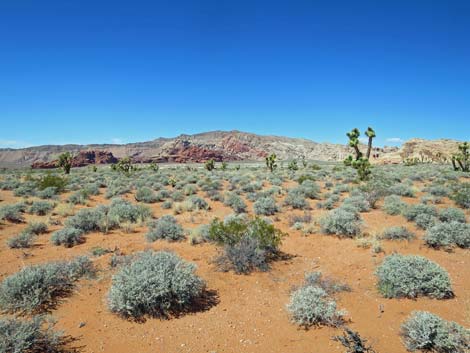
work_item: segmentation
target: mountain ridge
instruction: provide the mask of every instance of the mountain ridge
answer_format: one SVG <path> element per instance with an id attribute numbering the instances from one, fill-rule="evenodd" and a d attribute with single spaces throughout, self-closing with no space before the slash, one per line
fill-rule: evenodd
<path id="1" fill-rule="evenodd" d="M 227 131 L 216 130 L 191 134 L 181 134 L 175 137 L 159 137 L 149 141 L 120 144 L 91 144 L 41 145 L 17 149 L 7 148 L 0 149 L 0 166 L 4 167 L 51 166 L 59 154 L 68 151 L 75 155 L 85 152 L 95 152 L 98 157 L 105 153 L 109 153 L 108 158 L 98 158 L 100 163 L 129 156 L 136 163 L 146 163 L 150 162 L 169 163 L 202 162 L 211 159 L 218 161 L 256 161 L 263 160 L 265 156 L 274 153 L 282 160 L 304 158 L 308 160 L 329 161 L 340 161 L 352 153 L 352 149 L 346 144 L 341 144 L 325 142 L 316 142 L 308 139 L 273 135 L 262 135 L 236 130 Z M 456 148 L 458 141 L 447 139 L 435 140 L 411 139 L 399 147 L 375 147 L 373 153 L 376 157 L 372 162 L 385 163 L 399 163 L 406 158 L 424 155 L 432 160 L 434 152 L 439 152 L 439 156 L 450 156 Z M 84 160 L 95 163 L 88 153 Z M 365 144 L 360 147 L 365 150 Z M 79 164 L 87 163 L 82 160 Z"/>

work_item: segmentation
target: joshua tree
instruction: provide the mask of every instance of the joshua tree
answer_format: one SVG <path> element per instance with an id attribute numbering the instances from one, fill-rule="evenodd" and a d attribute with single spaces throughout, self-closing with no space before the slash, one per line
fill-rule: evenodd
<path id="1" fill-rule="evenodd" d="M 125 157 L 121 159 L 120 159 L 117 164 L 115 164 L 114 170 L 116 170 L 125 174 L 128 175 L 133 171 L 136 169 L 132 164 L 131 158 L 129 157 Z"/>
<path id="2" fill-rule="evenodd" d="M 374 130 L 369 126 L 365 133 L 368 138 L 368 149 L 365 158 L 362 153 L 359 149 L 359 139 L 360 133 L 357 128 L 352 129 L 347 135 L 349 139 L 349 146 L 353 147 L 355 151 L 356 155 L 355 160 L 350 154 L 344 161 L 345 166 L 350 166 L 356 169 L 360 180 L 367 180 L 371 172 L 371 165 L 369 161 L 370 153 L 372 149 L 372 140 L 376 135 Z"/>
<path id="3" fill-rule="evenodd" d="M 356 127 L 346 134 L 347 135 L 349 139 L 349 146 L 353 147 L 355 151 L 356 155 L 356 160 L 357 160 L 362 157 L 362 154 L 359 149 L 359 140 L 360 132 Z"/>
<path id="4" fill-rule="evenodd" d="M 158 172 L 159 168 L 159 166 L 156 162 L 152 162 L 151 164 L 150 162 L 149 169 L 150 169 L 155 172 Z"/>
<path id="5" fill-rule="evenodd" d="M 296 160 L 291 160 L 293 161 L 289 162 L 288 167 L 289 170 L 294 171 L 298 170 L 298 165 Z"/>
<path id="6" fill-rule="evenodd" d="M 264 159 L 266 160 L 266 165 L 268 169 L 272 172 L 277 168 L 276 160 L 276 156 L 274 153 Z"/>
<path id="7" fill-rule="evenodd" d="M 368 128 L 365 133 L 365 134 L 368 138 L 368 146 L 366 156 L 367 160 L 368 159 L 370 158 L 370 154 L 372 149 L 372 141 L 376 136 L 375 131 L 370 127 L 368 127 Z"/>
<path id="8" fill-rule="evenodd" d="M 215 163 L 213 159 L 211 159 L 205 162 L 205 168 L 209 171 L 213 171 L 211 170 L 215 169 Z"/>
<path id="9" fill-rule="evenodd" d="M 69 174 L 72 166 L 72 162 L 73 158 L 72 154 L 69 152 L 65 152 L 61 154 L 60 154 L 58 158 L 57 166 L 60 168 L 62 168 L 65 174 Z"/>
<path id="10" fill-rule="evenodd" d="M 470 147 L 467 141 L 458 146 L 459 151 L 458 153 L 453 155 L 451 160 L 454 170 L 460 170 L 463 172 L 469 172 L 470 170 Z"/>

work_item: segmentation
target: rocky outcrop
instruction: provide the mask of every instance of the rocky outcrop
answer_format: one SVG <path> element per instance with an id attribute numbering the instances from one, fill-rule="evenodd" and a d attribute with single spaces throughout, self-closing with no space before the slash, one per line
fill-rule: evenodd
<path id="1" fill-rule="evenodd" d="M 115 163 L 119 158 L 130 157 L 136 163 L 146 163 L 150 162 L 167 163 L 204 162 L 210 159 L 217 161 L 261 161 L 269 154 L 276 153 L 278 160 L 297 159 L 304 158 L 308 160 L 329 161 L 341 161 L 352 153 L 352 149 L 346 145 L 327 143 L 319 143 L 306 139 L 259 135 L 237 131 L 215 131 L 191 135 L 184 134 L 174 138 L 159 138 L 152 141 L 119 145 L 104 144 L 86 145 L 39 146 L 21 149 L 0 149 L 0 166 L 7 167 L 23 167 L 32 165 L 37 168 L 50 168 L 55 167 L 55 161 L 60 153 L 68 151 L 75 155 L 74 166 L 82 166 L 92 164 Z M 371 159 L 372 163 L 401 163 L 405 157 L 426 155 L 430 158 L 440 151 L 442 155 L 449 156 L 456 151 L 457 141 L 449 140 L 442 140 L 430 141 L 418 139 L 412 139 L 404 144 L 402 148 L 394 147 L 374 148 Z M 361 144 L 360 149 L 365 152 L 366 146 Z"/>
<path id="2" fill-rule="evenodd" d="M 91 150 L 85 151 L 79 151 L 78 154 L 73 157 L 72 162 L 72 167 L 81 167 L 94 164 L 106 164 L 115 163 L 119 160 L 109 151 Z M 57 160 L 53 160 L 45 162 L 41 161 L 37 161 L 31 164 L 32 169 L 48 169 L 57 167 Z"/>

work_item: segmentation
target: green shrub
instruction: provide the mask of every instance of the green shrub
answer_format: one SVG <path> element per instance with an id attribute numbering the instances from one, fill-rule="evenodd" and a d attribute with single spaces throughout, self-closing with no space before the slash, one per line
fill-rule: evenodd
<path id="1" fill-rule="evenodd" d="M 402 226 L 396 226 L 385 229 L 379 237 L 380 239 L 395 240 L 410 240 L 415 238 L 416 236 L 415 234 L 409 231 L 406 227 Z"/>
<path id="2" fill-rule="evenodd" d="M 390 215 L 398 215 L 400 214 L 404 211 L 406 207 L 406 203 L 401 200 L 400 196 L 396 195 L 389 195 L 384 198 L 384 203 L 383 208 L 386 213 Z"/>
<path id="3" fill-rule="evenodd" d="M 315 325 L 319 325 L 338 326 L 342 321 L 343 312 L 337 310 L 337 306 L 334 300 L 329 298 L 327 292 L 321 288 L 316 286 L 306 285 L 296 290 L 292 294 L 287 308 L 291 315 L 292 321 L 297 324 L 306 328 Z"/>
<path id="4" fill-rule="evenodd" d="M 423 213 L 416 216 L 415 220 L 414 220 L 417 226 L 422 229 L 428 229 L 428 228 L 433 226 L 440 221 L 438 219 L 436 216 L 430 214 L 424 213 Z"/>
<path id="5" fill-rule="evenodd" d="M 110 218 L 107 217 L 107 208 L 104 206 L 92 209 L 85 208 L 78 211 L 75 215 L 70 217 L 66 219 L 65 223 L 65 227 L 79 229 L 86 233 L 105 229 L 106 220 Z M 110 229 L 116 226 L 116 222 L 110 222 Z"/>
<path id="6" fill-rule="evenodd" d="M 428 229 L 424 237 L 424 240 L 427 245 L 434 248 L 443 248 L 450 249 L 456 246 L 463 248 L 470 248 L 470 226 L 469 224 L 453 221 L 450 222 L 438 223 Z"/>
<path id="7" fill-rule="evenodd" d="M 67 186 L 67 179 L 53 174 L 47 173 L 49 174 L 44 175 L 37 183 L 37 187 L 41 190 L 52 187 L 59 193 L 64 191 L 66 186 Z"/>
<path id="8" fill-rule="evenodd" d="M 117 274 L 112 277 L 112 284 L 108 296 L 108 306 L 111 311 L 125 317 L 140 318 L 146 315 L 155 316 L 167 316 L 189 308 L 194 301 L 202 294 L 205 286 L 205 282 L 194 273 L 196 266 L 183 260 L 173 253 L 161 251 L 163 252 L 144 252 L 129 264 L 123 266 Z"/>
<path id="9" fill-rule="evenodd" d="M 470 347 L 470 331 L 454 322 L 444 320 L 438 316 L 428 312 L 422 311 L 414 311 L 411 315 L 401 326 L 401 335 L 407 349 L 412 352 L 419 350 L 421 351 L 441 353 L 465 353 L 469 351 Z"/>
<path id="10" fill-rule="evenodd" d="M 54 245 L 62 245 L 65 247 L 69 248 L 84 242 L 83 230 L 75 228 L 66 227 L 53 233 L 51 237 L 51 240 Z"/>
<path id="11" fill-rule="evenodd" d="M 46 188 L 37 192 L 37 196 L 42 199 L 50 199 L 54 198 L 57 194 L 58 192 L 56 187 L 46 187 Z"/>
<path id="12" fill-rule="evenodd" d="M 263 271 L 269 268 L 268 263 L 277 256 L 280 243 L 285 234 L 264 220 L 257 218 L 250 220 L 239 217 L 232 217 L 227 219 L 223 222 L 217 219 L 213 220 L 210 225 L 208 239 L 224 246 L 224 252 L 217 258 L 216 263 L 220 269 L 226 271 L 233 270 L 237 273 L 248 273 L 253 270 L 258 269 Z"/>
<path id="13" fill-rule="evenodd" d="M 67 341 L 63 336 L 61 332 L 54 330 L 50 322 L 46 322 L 42 316 L 37 316 L 30 320 L 22 320 L 15 318 L 10 318 L 0 319 L 0 352 L 5 353 L 54 353 L 67 352 L 66 345 Z"/>
<path id="14" fill-rule="evenodd" d="M 348 237 L 352 238 L 360 234 L 362 222 L 358 214 L 349 211 L 341 208 L 330 211 L 326 216 L 320 219 L 320 225 L 322 230 L 325 234 L 336 235 L 343 237 Z"/>
<path id="15" fill-rule="evenodd" d="M 257 200 L 253 205 L 254 213 L 257 215 L 267 215 L 265 216 L 273 215 L 279 211 L 279 209 L 277 205 L 276 206 L 276 202 L 272 197 L 266 196 L 268 197 L 262 197 Z"/>
<path id="16" fill-rule="evenodd" d="M 210 208 L 209 204 L 202 198 L 196 195 L 192 195 L 188 198 L 188 202 L 191 204 L 191 208 L 197 210 L 209 210 Z"/>
<path id="17" fill-rule="evenodd" d="M 299 187 L 299 188 L 307 198 L 314 199 L 318 199 L 319 197 L 320 192 L 320 188 L 314 181 L 310 180 L 307 180 L 303 181 Z"/>
<path id="18" fill-rule="evenodd" d="M 34 201 L 28 210 L 29 213 L 41 216 L 48 214 L 55 206 L 54 203 L 46 201 Z"/>
<path id="19" fill-rule="evenodd" d="M 58 300 L 63 297 L 68 295 L 73 290 L 74 282 L 83 276 L 93 273 L 93 266 L 88 258 L 82 257 L 69 262 L 65 262 L 49 263 L 41 265 L 29 266 L 10 276 L 5 278 L 0 285 L 0 309 L 6 312 L 12 313 L 16 312 L 25 313 L 31 313 L 44 312 L 49 310 L 57 305 Z"/>
<path id="20" fill-rule="evenodd" d="M 149 231 L 146 235 L 147 241 L 151 242 L 155 241 L 159 239 L 164 239 L 172 241 L 177 241 L 181 240 L 185 238 L 184 230 L 177 222 L 177 221 L 173 216 L 169 215 L 163 216 L 155 222 L 151 223 Z"/>
<path id="21" fill-rule="evenodd" d="M 441 299 L 454 297 L 449 276 L 447 272 L 437 264 L 426 258 L 421 256 L 393 254 L 385 258 L 383 262 L 377 269 L 376 274 L 378 278 L 378 288 L 382 295 L 387 298 L 415 298 L 419 296 L 426 296 Z"/>

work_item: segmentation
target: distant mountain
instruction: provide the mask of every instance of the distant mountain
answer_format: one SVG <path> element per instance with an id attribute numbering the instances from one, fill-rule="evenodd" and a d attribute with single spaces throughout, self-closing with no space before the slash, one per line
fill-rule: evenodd
<path id="1" fill-rule="evenodd" d="M 203 162 L 209 159 L 213 159 L 217 161 L 254 161 L 263 160 L 268 154 L 275 153 L 279 160 L 304 158 L 308 160 L 329 161 L 340 161 L 353 152 L 347 145 L 328 143 L 318 143 L 307 139 L 260 135 L 237 131 L 213 131 L 191 135 L 181 135 L 174 138 L 158 138 L 152 141 L 126 144 L 56 145 L 48 145 L 18 149 L 0 149 L 0 167 L 25 167 L 33 165 L 37 167 L 50 167 L 54 165 L 54 161 L 60 153 L 68 151 L 77 156 L 76 163 L 82 165 L 97 163 L 109 163 L 114 160 L 128 156 L 135 162 L 181 163 L 190 162 Z M 395 147 L 375 148 L 373 153 L 379 155 L 378 161 L 386 162 L 401 162 L 400 152 L 409 150 L 407 141 L 400 150 Z M 438 140 L 443 142 L 438 145 L 445 145 L 445 152 L 456 149 L 457 142 L 452 140 Z M 416 146 L 407 154 L 413 154 L 416 149 Z"/>

